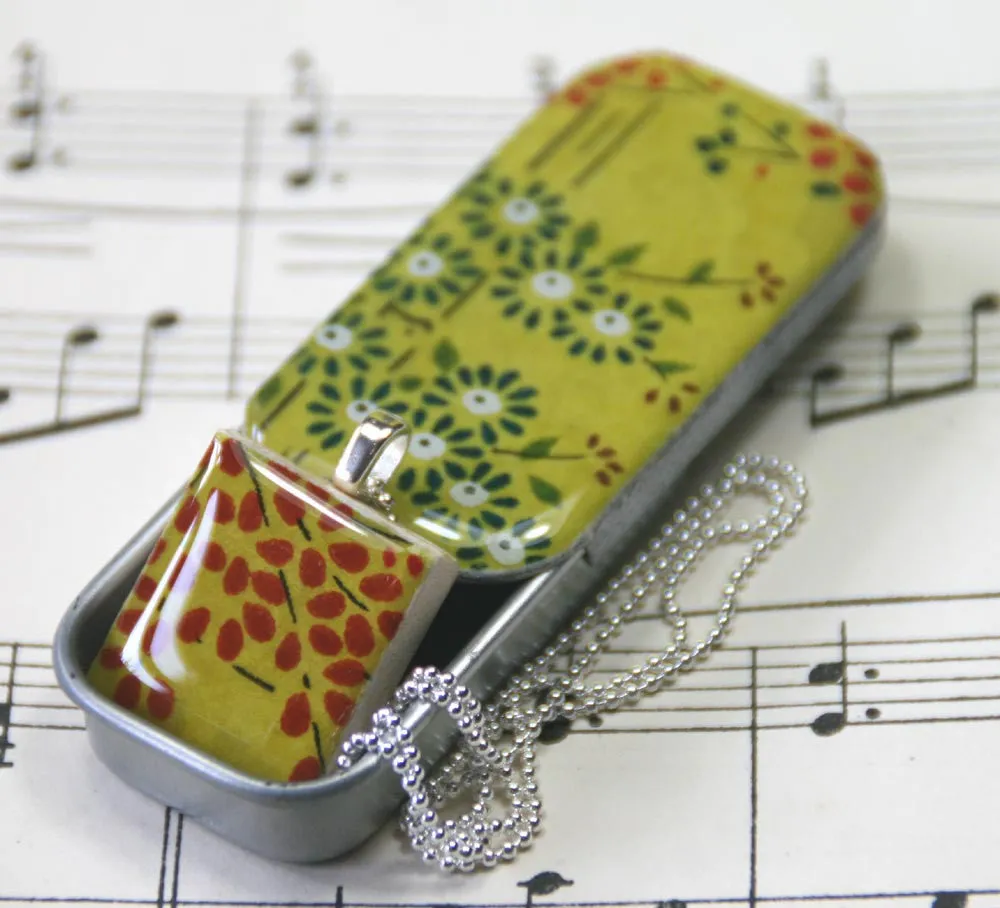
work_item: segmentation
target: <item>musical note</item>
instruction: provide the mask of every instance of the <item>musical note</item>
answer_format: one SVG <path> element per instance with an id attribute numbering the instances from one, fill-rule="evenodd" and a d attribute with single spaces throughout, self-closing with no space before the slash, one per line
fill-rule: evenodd
<path id="1" fill-rule="evenodd" d="M 810 726 L 815 734 L 822 737 L 831 736 L 841 731 L 847 725 L 848 701 L 847 643 L 846 622 L 840 622 L 840 661 L 831 663 L 820 663 L 811 669 L 808 680 L 811 685 L 840 683 L 840 711 L 822 713 L 814 719 Z"/>
<path id="2" fill-rule="evenodd" d="M 136 417 L 140 415 L 145 404 L 151 367 L 151 354 L 155 337 L 161 332 L 174 326 L 179 320 L 177 313 L 170 311 L 159 311 L 149 316 L 145 323 L 142 337 L 135 400 L 133 404 L 101 411 L 81 417 L 66 418 L 64 412 L 65 403 L 69 393 L 70 366 L 76 352 L 95 344 L 100 338 L 100 334 L 94 326 L 86 325 L 71 329 L 65 337 L 61 348 L 57 378 L 54 417 L 52 421 L 23 429 L 0 433 L 0 446 Z M 1 394 L 8 389 L 0 389 L 0 403 L 7 399 Z"/>
<path id="3" fill-rule="evenodd" d="M 543 871 L 524 881 L 519 881 L 517 885 L 526 889 L 525 908 L 532 908 L 534 896 L 542 896 L 551 894 L 564 887 L 572 886 L 574 881 L 563 878 L 558 872 L 548 871 Z"/>
<path id="4" fill-rule="evenodd" d="M 10 767 L 12 765 L 6 758 L 7 751 L 14 746 L 9 740 L 11 715 L 13 700 L 18 644 L 14 643 L 9 646 L 10 657 L 3 699 L 0 703 L 0 768 Z"/>
<path id="5" fill-rule="evenodd" d="M 15 52 L 15 58 L 19 61 L 20 69 L 17 81 L 17 99 L 11 106 L 10 115 L 14 124 L 26 124 L 29 131 L 26 149 L 15 153 L 8 158 L 7 165 L 12 172 L 25 172 L 37 166 L 41 156 L 43 120 L 45 110 L 44 99 L 43 59 L 31 44 L 23 44 Z"/>
<path id="6" fill-rule="evenodd" d="M 987 293 L 977 297 L 969 307 L 968 366 L 966 374 L 963 378 L 928 387 L 909 390 L 899 390 L 896 385 L 897 349 L 918 340 L 921 332 L 920 326 L 913 322 L 903 322 L 886 335 L 884 393 L 873 400 L 823 412 L 819 408 L 820 389 L 840 381 L 844 374 L 843 368 L 837 363 L 824 364 L 812 373 L 810 385 L 810 424 L 813 428 L 866 415 L 947 396 L 976 389 L 980 378 L 979 321 L 983 315 L 996 313 L 1000 308 L 1000 295 Z"/>
<path id="7" fill-rule="evenodd" d="M 303 137 L 306 144 L 306 165 L 289 170 L 286 174 L 286 183 L 292 188 L 302 188 L 311 185 L 316 178 L 321 164 L 322 134 L 325 124 L 323 114 L 321 92 L 314 72 L 313 61 L 309 55 L 301 51 L 292 56 L 292 65 L 294 72 L 293 97 L 306 109 L 301 115 L 294 117 L 288 129 L 294 135 Z"/>

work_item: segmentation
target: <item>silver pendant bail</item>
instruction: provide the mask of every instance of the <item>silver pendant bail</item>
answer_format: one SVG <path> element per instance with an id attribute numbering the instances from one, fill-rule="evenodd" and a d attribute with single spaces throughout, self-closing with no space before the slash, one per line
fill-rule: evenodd
<path id="1" fill-rule="evenodd" d="M 385 491 L 385 486 L 401 462 L 408 448 L 409 440 L 409 430 L 406 422 L 394 414 L 374 408 L 358 426 L 348 443 L 334 472 L 333 481 L 336 487 L 347 494 L 373 503 L 388 511 L 392 505 L 392 499 Z"/>

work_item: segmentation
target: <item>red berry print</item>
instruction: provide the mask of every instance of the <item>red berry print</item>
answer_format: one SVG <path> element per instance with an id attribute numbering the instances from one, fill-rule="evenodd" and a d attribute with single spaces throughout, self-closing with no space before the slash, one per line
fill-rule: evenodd
<path id="1" fill-rule="evenodd" d="M 267 602 L 273 605 L 284 605 L 286 600 L 283 584 L 277 575 L 262 571 L 256 571 L 251 574 L 252 585 L 256 594 Z"/>
<path id="2" fill-rule="evenodd" d="M 245 467 L 245 461 L 243 453 L 234 439 L 227 439 L 222 442 L 220 451 L 219 464 L 221 470 L 228 475 L 234 477 L 240 475 L 243 471 Z"/>
<path id="3" fill-rule="evenodd" d="M 323 625 L 312 625 L 309 631 L 309 642 L 313 649 L 321 655 L 336 655 L 341 651 L 343 644 L 339 635 L 332 629 Z"/>
<path id="4" fill-rule="evenodd" d="M 134 592 L 137 598 L 144 602 L 149 602 L 155 594 L 157 587 L 156 581 L 148 575 L 144 574 L 137 581 Z"/>
<path id="5" fill-rule="evenodd" d="M 146 628 L 143 634 L 141 648 L 147 655 L 151 655 L 153 643 L 156 635 L 159 622 L 154 620 Z"/>
<path id="6" fill-rule="evenodd" d="M 825 169 L 835 165 L 837 158 L 837 153 L 835 149 L 829 148 L 821 148 L 811 152 L 810 161 L 813 167 Z"/>
<path id="7" fill-rule="evenodd" d="M 617 62 L 616 66 L 618 70 L 624 73 L 630 73 L 638 67 L 639 61 L 633 58 L 627 58 Z"/>
<path id="8" fill-rule="evenodd" d="M 318 519 L 318 525 L 321 530 L 326 533 L 330 532 L 334 532 L 341 529 L 345 526 L 345 522 L 340 516 L 324 514 Z"/>
<path id="9" fill-rule="evenodd" d="M 383 565 L 387 568 L 391 568 L 396 564 L 397 558 L 396 553 L 391 550 L 385 550 L 382 554 Z"/>
<path id="10" fill-rule="evenodd" d="M 855 158 L 858 165 L 867 170 L 873 170 L 876 164 L 876 158 L 870 153 L 863 150 L 857 150 L 855 154 Z"/>
<path id="11" fill-rule="evenodd" d="M 425 566 L 423 560 L 419 555 L 412 554 L 407 557 L 407 569 L 412 577 L 418 577 L 423 571 Z"/>
<path id="12" fill-rule="evenodd" d="M 227 558 L 224 549 L 219 543 L 212 541 L 206 547 L 202 559 L 203 566 L 208 570 L 214 572 L 220 572 L 226 567 Z"/>
<path id="13" fill-rule="evenodd" d="M 268 563 L 276 567 L 282 567 L 288 563 L 294 555 L 294 547 L 291 542 L 281 539 L 262 540 L 256 544 L 256 551 Z"/>
<path id="14" fill-rule="evenodd" d="M 208 500 L 207 510 L 213 514 L 214 522 L 218 524 L 223 525 L 230 523 L 236 515 L 236 511 L 234 502 L 231 496 L 221 489 L 214 489 L 211 494 Z"/>
<path id="15" fill-rule="evenodd" d="M 291 773 L 288 780 L 292 782 L 303 782 L 313 780 L 320 776 L 322 769 L 320 762 L 316 757 L 311 756 L 302 759 L 296 764 Z"/>
<path id="16" fill-rule="evenodd" d="M 296 525 L 305 515 L 305 508 L 301 501 L 287 491 L 282 489 L 276 492 L 273 499 L 275 507 L 283 521 L 290 526 Z"/>
<path id="17" fill-rule="evenodd" d="M 352 687 L 361 684 L 366 678 L 365 668 L 359 661 L 352 659 L 343 659 L 329 665 L 323 672 L 324 677 L 336 684 L 343 686 Z"/>
<path id="18" fill-rule="evenodd" d="M 295 632 L 290 632 L 282 640 L 275 653 L 275 666 L 282 671 L 290 671 L 297 667 L 301 659 L 301 645 L 298 636 Z"/>
<path id="19" fill-rule="evenodd" d="M 148 564 L 151 565 L 155 563 L 162 555 L 166 548 L 167 544 L 165 539 L 161 537 L 157 541 L 149 557 Z"/>
<path id="20" fill-rule="evenodd" d="M 311 722 L 311 714 L 308 697 L 305 693 L 301 692 L 291 695 L 286 701 L 281 718 L 281 729 L 288 737 L 299 737 L 309 730 Z"/>
<path id="21" fill-rule="evenodd" d="M 299 483 L 302 478 L 295 470 L 283 464 L 273 461 L 268 461 L 268 466 L 276 473 L 295 483 Z"/>
<path id="22" fill-rule="evenodd" d="M 261 511 L 259 499 L 255 491 L 248 491 L 241 501 L 238 513 L 238 525 L 243 532 L 250 533 L 256 532 L 263 523 L 263 516 Z"/>
<path id="23" fill-rule="evenodd" d="M 581 87 L 574 87 L 567 91 L 566 96 L 567 99 L 570 103 L 579 105 L 585 102 L 587 98 L 587 94 Z"/>
<path id="24" fill-rule="evenodd" d="M 379 573 L 365 576 L 360 584 L 360 590 L 366 598 L 379 602 L 393 602 L 403 594 L 403 585 L 399 578 L 392 574 L 386 573 Z"/>
<path id="25" fill-rule="evenodd" d="M 649 86 L 654 88 L 661 87 L 666 84 L 667 78 L 666 73 L 661 70 L 652 70 L 647 77 L 647 83 Z"/>
<path id="26" fill-rule="evenodd" d="M 174 526 L 178 532 L 185 533 L 190 529 L 198 515 L 199 511 L 199 505 L 196 499 L 192 496 L 188 496 L 177 511 L 174 521 Z"/>
<path id="27" fill-rule="evenodd" d="M 211 619 L 211 613 L 209 609 L 204 607 L 199 607 L 185 613 L 178 623 L 177 633 L 180 640 L 185 643 L 192 643 L 200 641 L 208 627 Z"/>
<path id="28" fill-rule="evenodd" d="M 854 224 L 860 227 L 865 225 L 868 221 L 873 213 L 874 209 L 871 205 L 865 203 L 861 203 L 852 206 L 850 209 L 850 217 Z"/>
<path id="29" fill-rule="evenodd" d="M 363 545 L 353 542 L 331 544 L 328 549 L 330 557 L 338 566 L 349 573 L 357 573 L 365 569 L 369 562 L 369 552 Z"/>
<path id="30" fill-rule="evenodd" d="M 832 137 L 834 133 L 832 128 L 827 124 L 819 122 L 812 122 L 807 125 L 806 130 L 809 135 L 815 138 L 828 138 Z"/>
<path id="31" fill-rule="evenodd" d="M 187 560 L 187 553 L 181 553 L 177 558 L 174 566 L 167 580 L 167 584 L 168 588 L 173 589 L 177 583 L 185 567 Z M 189 580 L 193 578 L 185 578 Z"/>
<path id="32" fill-rule="evenodd" d="M 379 614 L 377 621 L 380 630 L 384 637 L 389 640 L 393 639 L 404 617 L 402 612 L 394 611 L 389 610 Z"/>
<path id="33" fill-rule="evenodd" d="M 223 661 L 231 662 L 239 656 L 243 649 L 244 639 L 242 627 L 237 620 L 231 618 L 224 623 L 220 629 L 217 640 L 217 654 Z"/>
<path id="34" fill-rule="evenodd" d="M 100 663 L 102 667 L 110 671 L 116 670 L 123 667 L 121 649 L 117 647 L 105 647 L 100 654 Z"/>
<path id="35" fill-rule="evenodd" d="M 305 487 L 310 494 L 324 502 L 329 502 L 331 498 L 329 491 L 313 482 L 307 482 Z"/>
<path id="36" fill-rule="evenodd" d="M 168 687 L 163 690 L 150 690 L 147 696 L 147 708 L 150 715 L 155 719 L 160 721 L 164 721 L 172 714 L 174 705 L 174 691 Z"/>
<path id="37" fill-rule="evenodd" d="M 320 552 L 312 548 L 303 550 L 300 556 L 299 569 L 299 577 L 302 584 L 307 587 L 313 588 L 322 586 L 326 580 L 326 564 L 325 560 Z"/>
<path id="38" fill-rule="evenodd" d="M 586 81 L 593 86 L 602 86 L 608 83 L 610 76 L 604 72 L 595 72 L 586 77 Z"/>
<path id="39" fill-rule="evenodd" d="M 123 634 L 130 634 L 134 629 L 142 614 L 142 610 L 138 609 L 128 609 L 119 616 L 116 622 L 117 627 Z"/>
<path id="40" fill-rule="evenodd" d="M 138 705 L 141 694 L 141 685 L 139 679 L 132 675 L 128 675 L 119 681 L 114 691 L 113 698 L 119 705 L 127 709 L 133 709 Z"/>
<path id="41" fill-rule="evenodd" d="M 204 470 L 208 465 L 215 449 L 217 443 L 213 442 L 207 447 L 198 465 L 196 473 Z"/>
<path id="42" fill-rule="evenodd" d="M 347 621 L 344 635 L 348 650 L 355 656 L 364 657 L 371 653 L 375 643 L 372 630 L 366 618 L 360 615 L 351 615 Z"/>
<path id="43" fill-rule="evenodd" d="M 356 704 L 351 698 L 338 691 L 328 691 L 324 696 L 324 706 L 328 715 L 338 726 L 345 726 L 350 719 Z"/>
<path id="44" fill-rule="evenodd" d="M 268 642 L 276 635 L 276 622 L 270 610 L 256 603 L 245 602 L 242 609 L 243 623 L 247 633 L 253 640 L 260 642 Z"/>
<path id="45" fill-rule="evenodd" d="M 245 559 L 241 557 L 236 557 L 230 564 L 223 578 L 223 588 L 227 595 L 237 595 L 243 592 L 246 588 L 249 581 L 249 568 Z"/>
<path id="46" fill-rule="evenodd" d="M 331 591 L 316 596 L 308 601 L 306 607 L 310 614 L 317 618 L 326 619 L 333 619 L 342 614 L 346 606 L 346 600 L 343 594 L 338 591 Z"/>
<path id="47" fill-rule="evenodd" d="M 865 175 L 857 172 L 853 172 L 845 175 L 842 182 L 845 189 L 851 192 L 861 194 L 870 192 L 873 188 L 871 180 Z"/>

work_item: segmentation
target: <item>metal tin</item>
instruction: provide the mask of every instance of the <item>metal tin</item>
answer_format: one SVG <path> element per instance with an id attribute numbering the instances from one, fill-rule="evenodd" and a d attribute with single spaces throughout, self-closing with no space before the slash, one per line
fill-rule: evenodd
<path id="1" fill-rule="evenodd" d="M 361 844 L 386 822 L 404 798 L 389 766 L 366 757 L 345 773 L 298 784 L 268 782 L 249 777 L 207 757 L 103 697 L 86 683 L 86 673 L 176 502 L 174 498 L 152 517 L 78 596 L 61 621 L 54 642 L 54 666 L 60 684 L 70 698 L 84 710 L 89 740 L 97 756 L 125 782 L 232 842 L 271 859 L 306 863 L 338 858 Z M 508 599 L 446 667 L 478 697 L 488 697 L 518 665 L 538 651 L 583 604 L 605 578 L 648 533 L 673 496 L 682 477 L 717 434 L 742 411 L 777 368 L 810 335 L 859 280 L 875 252 L 885 215 L 880 209 L 837 262 L 742 361 L 614 501 L 586 535 L 585 544 L 547 572 L 511 586 Z M 418 707 L 404 716 L 427 762 L 434 763 L 446 753 L 453 740 L 454 724 L 428 707 Z M 477 597 L 489 587 L 466 582 L 453 588 L 452 597 Z"/>

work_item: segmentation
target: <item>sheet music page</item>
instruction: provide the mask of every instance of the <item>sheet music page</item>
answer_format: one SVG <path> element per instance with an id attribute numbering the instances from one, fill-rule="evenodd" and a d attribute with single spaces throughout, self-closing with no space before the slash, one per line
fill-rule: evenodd
<path id="1" fill-rule="evenodd" d="M 364 3 L 45 2 L 0 5 L 0 49 L 11 52 L 0 85 L 0 597 L 0 903 L 22 904 L 431 906 L 771 904 L 962 906 L 1000 905 L 1000 773 L 1000 561 L 994 526 L 1000 440 L 1000 314 L 991 293 L 1000 289 L 1000 65 L 995 48 L 998 13 L 985 4 L 896 2 L 663 4 L 650 2 Z M 320 866 L 284 866 L 252 856 L 126 787 L 96 760 L 83 733 L 83 716 L 55 686 L 49 645 L 57 622 L 84 585 L 178 487 L 217 428 L 238 423 L 244 398 L 540 100 L 548 84 L 601 57 L 659 47 L 683 53 L 793 99 L 809 96 L 811 60 L 823 56 L 846 125 L 883 156 L 890 190 L 888 238 L 863 286 L 701 461 L 705 471 L 735 451 L 754 449 L 796 462 L 810 482 L 808 522 L 748 586 L 730 642 L 701 669 L 637 706 L 552 736 L 538 760 L 546 831 L 515 865 L 458 879 L 422 867 L 392 825 L 347 859 Z M 684 593 L 687 606 L 707 616 L 727 566 L 721 557 Z M 625 669 L 651 650 L 650 624 L 639 623 L 617 645 L 608 664 Z"/>

